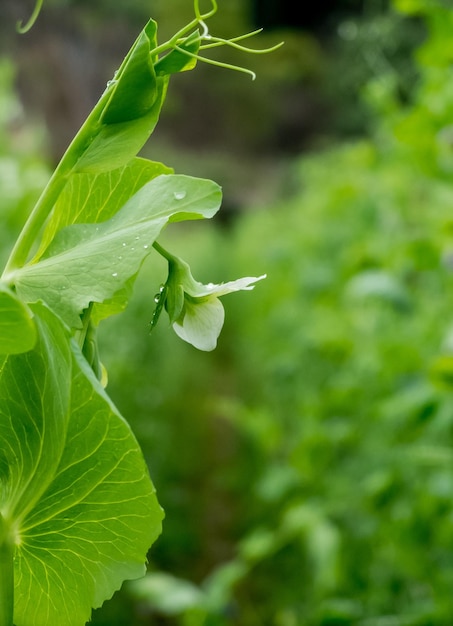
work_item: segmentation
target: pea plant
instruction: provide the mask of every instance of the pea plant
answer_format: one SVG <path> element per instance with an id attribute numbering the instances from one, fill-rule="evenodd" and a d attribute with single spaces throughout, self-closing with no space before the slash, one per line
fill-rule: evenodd
<path id="1" fill-rule="evenodd" d="M 156 126 L 171 75 L 193 68 L 199 60 L 253 74 L 250 70 L 205 58 L 204 51 L 223 44 L 249 51 L 240 41 L 254 33 L 227 40 L 211 36 L 205 21 L 217 11 L 216 0 L 210 0 L 209 10 L 201 13 L 198 0 L 194 0 L 194 19 L 168 41 L 158 45 L 156 22 L 149 20 L 54 171 L 18 237 L 0 279 L 0 626 L 76 626 L 85 624 L 94 608 L 99 607 L 128 579 L 140 578 L 145 572 L 147 551 L 160 533 L 163 514 L 135 435 L 105 392 L 107 375 L 100 361 L 96 337 L 98 326 L 106 318 L 124 310 L 143 260 L 153 252 L 168 260 L 168 278 L 161 288 L 150 323 L 152 329 L 164 311 L 178 336 L 202 350 L 214 349 L 225 313 L 218 297 L 232 291 L 252 289 L 259 276 L 220 284 L 202 284 L 194 279 L 187 264 L 158 243 L 159 234 L 169 223 L 213 217 L 221 204 L 221 190 L 215 182 L 176 174 L 168 166 L 136 156 Z M 29 24 L 18 29 L 24 33 L 37 17 L 43 1 L 38 2 Z"/>

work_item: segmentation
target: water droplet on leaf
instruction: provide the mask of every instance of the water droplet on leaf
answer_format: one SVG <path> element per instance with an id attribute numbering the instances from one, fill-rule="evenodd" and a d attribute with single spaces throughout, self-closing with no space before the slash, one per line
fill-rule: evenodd
<path id="1" fill-rule="evenodd" d="M 186 195 L 186 191 L 182 190 L 180 191 L 175 191 L 174 193 L 174 197 L 176 200 L 180 200 L 184 199 Z"/>
<path id="2" fill-rule="evenodd" d="M 117 277 L 118 275 L 118 273 L 117 272 L 113 272 L 112 275 L 112 277 Z"/>

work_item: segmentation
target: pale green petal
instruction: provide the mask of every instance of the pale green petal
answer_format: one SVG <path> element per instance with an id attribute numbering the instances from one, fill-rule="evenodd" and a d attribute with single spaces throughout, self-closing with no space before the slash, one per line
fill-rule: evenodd
<path id="1" fill-rule="evenodd" d="M 215 348 L 224 322 L 224 309 L 218 298 L 226 294 L 242 290 L 250 290 L 254 288 L 254 283 L 265 278 L 266 275 L 255 277 L 244 277 L 237 280 L 219 284 L 210 283 L 202 284 L 193 278 L 189 265 L 181 259 L 161 249 L 165 258 L 169 260 L 169 275 L 166 285 L 166 309 L 174 329 L 178 336 L 200 350 L 210 351 Z M 182 290 L 184 294 L 183 306 L 175 306 L 175 298 L 180 296 L 177 290 Z"/>
<path id="2" fill-rule="evenodd" d="M 246 277 L 220 284 L 209 283 L 204 285 L 195 281 L 191 284 L 192 289 L 184 288 L 192 297 L 199 297 L 212 296 L 219 297 L 234 292 L 242 290 L 252 290 L 254 287 L 254 283 L 267 277 L 265 274 L 258 277 Z"/>
<path id="3" fill-rule="evenodd" d="M 215 349 L 218 337 L 221 331 L 224 321 L 225 314 L 224 309 L 221 303 L 216 297 L 199 303 L 193 303 L 186 300 L 185 314 L 181 323 L 174 323 L 173 327 L 177 335 L 182 339 L 200 350 L 211 351 Z"/>

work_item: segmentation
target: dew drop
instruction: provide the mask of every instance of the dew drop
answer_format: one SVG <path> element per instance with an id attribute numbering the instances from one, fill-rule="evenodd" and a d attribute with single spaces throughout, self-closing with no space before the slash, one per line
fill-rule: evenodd
<path id="1" fill-rule="evenodd" d="M 124 242 L 122 244 L 123 247 L 126 247 L 127 244 Z"/>
<path id="2" fill-rule="evenodd" d="M 117 272 L 113 272 L 112 275 L 112 277 L 117 277 L 118 275 L 118 273 Z"/>
<path id="3" fill-rule="evenodd" d="M 186 191 L 182 190 L 183 191 L 178 191 L 174 192 L 174 197 L 176 200 L 180 200 L 184 199 L 186 195 Z"/>
<path id="4" fill-rule="evenodd" d="M 148 249 L 149 247 L 149 245 L 145 244 L 143 247 L 144 249 Z"/>
<path id="5" fill-rule="evenodd" d="M 154 301 L 156 304 L 159 303 L 161 295 L 161 293 L 156 293 L 154 297 Z"/>

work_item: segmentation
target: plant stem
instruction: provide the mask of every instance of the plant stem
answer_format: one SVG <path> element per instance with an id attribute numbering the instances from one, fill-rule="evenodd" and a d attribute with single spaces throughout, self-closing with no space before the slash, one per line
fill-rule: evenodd
<path id="1" fill-rule="evenodd" d="M 152 245 L 155 250 L 163 257 L 168 261 L 170 262 L 174 261 L 174 256 L 172 255 L 166 250 L 156 241 L 154 241 Z"/>
<path id="2" fill-rule="evenodd" d="M 59 168 L 57 168 L 46 186 L 16 241 L 4 270 L 2 277 L 7 283 L 9 274 L 19 267 L 25 264 L 30 251 L 42 226 L 50 213 L 54 205 L 66 182 L 66 177 L 59 176 Z"/>
<path id="3" fill-rule="evenodd" d="M 43 0 L 37 0 L 35 7 L 32 14 L 27 23 L 24 26 L 20 20 L 16 26 L 18 33 L 23 34 L 27 32 L 32 28 L 38 17 L 42 7 Z"/>
<path id="4" fill-rule="evenodd" d="M 217 4 L 216 0 L 211 0 L 211 10 L 203 14 L 199 11 L 199 4 L 198 0 L 194 0 L 194 6 L 196 17 L 188 24 L 179 30 L 171 39 L 155 48 L 152 53 L 157 56 L 163 52 L 177 47 L 178 41 L 182 39 L 191 31 L 201 24 L 204 26 L 204 21 L 214 15 L 217 11 Z"/>
<path id="5" fill-rule="evenodd" d="M 14 566 L 13 561 L 14 551 L 14 547 L 9 530 L 9 528 L 3 516 L 0 513 L 0 626 L 13 626 L 14 589 Z"/>

